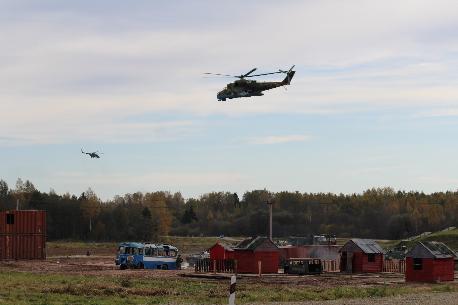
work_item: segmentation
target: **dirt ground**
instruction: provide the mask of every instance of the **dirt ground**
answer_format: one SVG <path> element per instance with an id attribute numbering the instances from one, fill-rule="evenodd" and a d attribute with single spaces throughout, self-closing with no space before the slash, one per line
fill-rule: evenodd
<path id="1" fill-rule="evenodd" d="M 401 305 L 454 305 L 458 304 L 458 292 L 450 292 L 448 293 L 439 293 L 417 294 L 413 294 L 379 298 L 373 298 L 369 301 L 366 299 L 341 299 L 329 301 L 313 301 L 288 303 L 288 305 L 365 305 L 369 304 L 374 305 L 394 305 L 392 304 Z M 280 305 L 280 303 L 266 303 L 263 305 Z"/>
<path id="2" fill-rule="evenodd" d="M 449 292 L 431 293 L 431 289 L 427 290 L 427 284 L 419 284 L 405 283 L 403 274 L 384 273 L 380 274 L 367 274 L 349 275 L 337 273 L 326 273 L 321 275 L 295 276 L 280 274 L 263 275 L 260 277 L 256 275 L 239 275 L 236 283 L 256 289 L 260 285 L 274 289 L 307 288 L 327 290 L 338 287 L 355 287 L 362 288 L 391 286 L 392 287 L 413 287 L 419 293 L 389 297 L 364 299 L 341 299 L 333 301 L 308 302 L 304 303 L 294 302 L 287 304 L 294 305 L 316 305 L 320 304 L 329 305 L 361 305 L 372 304 L 376 305 L 395 304 L 405 305 L 416 304 L 436 304 L 445 305 L 458 304 L 458 292 Z M 42 274 L 56 274 L 93 276 L 107 276 L 115 278 L 154 279 L 160 278 L 174 280 L 183 280 L 203 282 L 229 282 L 230 274 L 199 274 L 194 272 L 194 267 L 182 270 L 120 270 L 114 263 L 114 255 L 105 256 L 99 255 L 72 255 L 70 256 L 54 256 L 42 261 L 0 261 L 0 273 L 12 271 Z M 453 284 L 457 285 L 458 273 Z M 285 303 L 267 303 L 273 305 L 279 305 Z"/>
<path id="3" fill-rule="evenodd" d="M 160 277 L 173 278 L 179 278 L 183 277 L 209 281 L 220 280 L 228 280 L 229 274 L 219 274 L 217 277 L 212 274 L 195 274 L 193 268 L 189 268 L 181 270 L 120 270 L 114 263 L 114 256 L 73 256 L 52 257 L 42 261 L 6 261 L 0 262 L 0 272 L 12 270 L 22 272 L 45 273 L 54 273 L 92 275 L 123 277 L 130 276 L 138 278 L 156 278 Z M 254 275 L 239 275 L 238 280 L 245 282 L 251 282 L 271 284 L 279 284 L 330 287 L 345 285 L 359 286 L 392 284 L 403 283 L 405 278 L 400 274 L 375 274 L 345 275 L 338 273 L 328 273 L 317 276 L 295 276 L 279 274 L 264 275 L 261 277 Z"/>

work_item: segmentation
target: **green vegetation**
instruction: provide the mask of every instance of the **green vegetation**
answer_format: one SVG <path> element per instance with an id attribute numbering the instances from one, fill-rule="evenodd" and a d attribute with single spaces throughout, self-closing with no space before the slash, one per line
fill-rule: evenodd
<path id="1" fill-rule="evenodd" d="M 67 275 L 57 274 L 38 274 L 18 272 L 0 273 L 0 304 L 4 305 L 39 304 L 160 304 L 168 303 L 187 304 L 227 304 L 228 285 L 227 281 L 217 281 L 174 278 L 145 278 L 102 276 Z M 237 285 L 237 304 L 256 302 L 261 304 L 267 302 L 286 302 L 310 300 L 328 300 L 346 298 L 364 298 L 390 296 L 410 293 L 427 292 L 445 292 L 458 291 L 458 286 L 453 284 L 439 285 L 411 285 L 372 286 L 367 287 L 355 286 L 324 287 L 245 282 L 241 280 Z"/>
<path id="2" fill-rule="evenodd" d="M 448 246 L 456 251 L 458 251 L 458 229 L 453 229 L 455 230 L 443 231 L 437 232 L 426 236 L 419 239 L 414 241 L 437 241 L 445 243 Z"/>
<path id="3" fill-rule="evenodd" d="M 15 208 L 16 200 L 20 199 L 22 208 L 47 210 L 48 240 L 121 241 L 131 240 L 140 241 L 158 240 L 159 236 L 218 236 L 222 234 L 229 236 L 245 236 L 266 235 L 268 216 L 267 202 L 273 202 L 273 235 L 278 237 L 297 236 L 306 236 L 310 234 L 334 234 L 342 238 L 354 237 L 399 240 L 428 231 L 435 232 L 450 226 L 457 226 L 458 204 L 458 192 L 451 192 L 427 194 L 416 192 L 397 192 L 390 188 L 371 189 L 359 194 L 350 195 L 326 193 L 272 192 L 265 190 L 257 190 L 245 192 L 240 200 L 237 194 L 226 192 L 216 192 L 205 194 L 198 198 L 184 199 L 180 193 L 154 192 L 126 194 L 104 202 L 90 189 L 78 196 L 67 194 L 59 195 L 54 192 L 44 193 L 37 190 L 30 181 L 23 182 L 19 178 L 15 189 L 10 189 L 4 181 L 0 180 L 0 210 Z"/>

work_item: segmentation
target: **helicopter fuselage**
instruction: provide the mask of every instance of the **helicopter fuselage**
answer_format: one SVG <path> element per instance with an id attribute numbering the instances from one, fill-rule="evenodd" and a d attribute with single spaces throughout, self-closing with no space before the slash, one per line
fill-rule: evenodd
<path id="1" fill-rule="evenodd" d="M 217 97 L 218 101 L 224 101 L 228 99 L 247 97 L 254 96 L 260 96 L 265 95 L 261 92 L 268 90 L 287 85 L 289 85 L 291 80 L 294 75 L 295 71 L 290 71 L 287 76 L 283 81 L 277 82 L 258 82 L 254 80 L 248 80 L 242 77 L 241 79 L 228 84 L 224 89 L 217 93 Z"/>

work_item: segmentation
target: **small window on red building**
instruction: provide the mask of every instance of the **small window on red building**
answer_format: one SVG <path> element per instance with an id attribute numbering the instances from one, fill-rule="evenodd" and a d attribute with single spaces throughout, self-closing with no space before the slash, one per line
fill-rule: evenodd
<path id="1" fill-rule="evenodd" d="M 14 214 L 6 214 L 6 224 L 8 224 L 13 225 L 14 223 Z"/>
<path id="2" fill-rule="evenodd" d="M 375 262 L 375 254 L 373 253 L 369 253 L 368 256 L 368 262 Z"/>
<path id="3" fill-rule="evenodd" d="M 413 270 L 422 270 L 422 258 L 413 258 Z"/>

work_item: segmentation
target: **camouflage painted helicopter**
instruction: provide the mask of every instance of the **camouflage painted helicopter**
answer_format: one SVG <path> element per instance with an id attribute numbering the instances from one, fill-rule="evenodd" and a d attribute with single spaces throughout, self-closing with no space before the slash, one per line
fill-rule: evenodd
<path id="1" fill-rule="evenodd" d="M 89 155 L 92 158 L 100 158 L 99 154 L 104 154 L 102 153 L 97 152 L 99 151 L 93 152 L 84 152 L 81 148 L 81 152 L 84 154 L 85 154 Z"/>
<path id="2" fill-rule="evenodd" d="M 292 70 L 295 66 L 293 65 L 288 71 L 280 70 L 276 72 L 258 74 L 252 75 L 253 72 L 257 70 L 257 68 L 253 69 L 247 73 L 238 76 L 215 73 L 205 73 L 203 74 L 231 77 L 239 78 L 240 79 L 228 84 L 222 91 L 218 92 L 217 97 L 218 101 L 224 101 L 227 99 L 255 96 L 260 96 L 265 95 L 261 92 L 286 85 L 290 85 L 291 80 L 296 72 Z M 248 80 L 245 78 L 267 75 L 276 74 L 283 73 L 287 75 L 283 81 L 273 82 L 258 82 L 254 80 Z"/>

